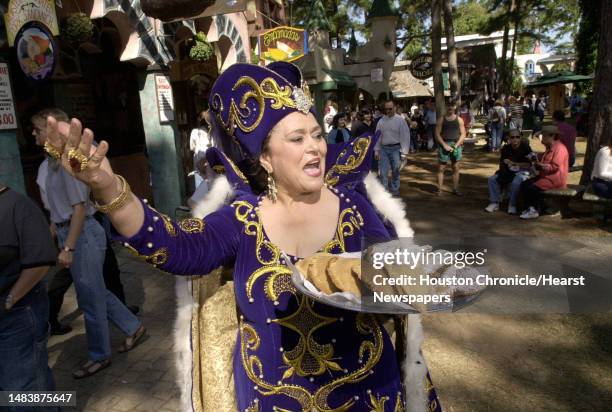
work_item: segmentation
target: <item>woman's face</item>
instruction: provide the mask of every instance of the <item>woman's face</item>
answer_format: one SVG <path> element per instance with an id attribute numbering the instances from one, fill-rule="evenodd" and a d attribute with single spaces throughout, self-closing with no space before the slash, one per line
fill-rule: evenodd
<path id="1" fill-rule="evenodd" d="M 266 152 L 260 154 L 260 162 L 267 171 L 272 174 L 280 191 L 284 191 L 291 194 L 302 194 L 314 192 L 320 190 L 324 183 L 325 159 L 327 150 L 326 141 L 322 136 L 321 129 L 314 116 L 310 113 L 306 115 L 300 112 L 293 112 L 282 119 L 271 132 Z"/>
<path id="2" fill-rule="evenodd" d="M 346 118 L 344 117 L 342 117 L 338 119 L 338 128 L 342 128 L 346 127 Z"/>

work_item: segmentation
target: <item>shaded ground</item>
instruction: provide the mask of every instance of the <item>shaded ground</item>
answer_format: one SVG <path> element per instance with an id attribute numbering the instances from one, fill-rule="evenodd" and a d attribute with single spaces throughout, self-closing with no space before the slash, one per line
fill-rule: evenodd
<path id="1" fill-rule="evenodd" d="M 612 315 L 489 315 L 458 313 L 454 314 L 434 314 L 423 316 L 426 339 L 424 353 L 445 411 L 607 411 L 612 403 Z M 69 374 L 85 356 L 85 339 L 83 319 L 77 311 L 73 288 L 67 295 L 61 316 L 71 321 L 74 331 L 62 337 L 52 337 L 49 342 L 50 363 L 54 371 L 58 390 L 77 390 L 78 411 L 178 411 L 178 390 L 174 368 L 174 347 L 172 331 L 175 312 L 174 279 L 131 257 L 121 247 L 118 251 L 128 302 L 142 306 L 142 317 L 149 331 L 150 339 L 128 354 L 114 355 L 112 367 L 88 379 L 76 381 Z M 417 235 L 457 236 L 464 233 L 486 236 L 495 235 L 530 235 L 590 238 L 594 244 L 612 232 L 612 227 L 602 225 L 588 217 L 566 219 L 550 216 L 527 222 L 501 212 L 491 215 L 482 210 L 487 204 L 486 178 L 496 169 L 497 155 L 473 151 L 465 153 L 462 189 L 467 196 L 460 199 L 446 192 L 442 197 L 433 196 L 435 157 L 425 152 L 413 157 L 402 178 L 402 193 L 407 205 L 407 213 Z M 607 249 L 593 247 L 592 254 L 612 256 Z M 122 337 L 113 329 L 113 348 L 117 349 Z M 579 180 L 579 172 L 571 175 L 572 182 Z M 578 147 L 584 151 L 584 143 Z"/>
<path id="2" fill-rule="evenodd" d="M 592 315 L 490 315 L 467 313 L 431 314 L 423 316 L 426 339 L 424 352 L 443 407 L 448 411 L 611 411 L 612 399 L 612 314 Z M 462 199 L 446 193 L 439 197 L 432 194 L 435 184 L 435 156 L 429 153 L 415 154 L 402 176 L 402 193 L 407 205 L 407 214 L 417 236 L 455 237 L 467 234 L 481 236 L 542 236 L 571 239 L 582 238 L 597 244 L 597 238 L 611 237 L 612 226 L 599 223 L 589 216 L 589 207 L 578 203 L 571 205 L 581 217 L 563 219 L 559 216 L 545 216 L 533 221 L 524 221 L 500 211 L 490 215 L 482 210 L 487 204 L 487 178 L 497 169 L 498 155 L 476 149 L 465 153 L 461 188 L 465 195 Z M 580 142 L 577 163 L 581 165 L 585 142 Z M 570 174 L 570 183 L 578 183 L 580 172 Z M 612 252 L 605 248 L 594 253 L 612 257 Z M 450 191 L 451 180 L 448 174 L 446 182 Z M 538 143 L 531 146 L 535 149 L 543 150 Z M 586 262 L 590 256 L 583 256 Z"/>

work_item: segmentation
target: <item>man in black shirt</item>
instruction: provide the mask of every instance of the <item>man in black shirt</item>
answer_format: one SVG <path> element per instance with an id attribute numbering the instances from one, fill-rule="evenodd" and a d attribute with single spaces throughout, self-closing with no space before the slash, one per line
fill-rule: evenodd
<path id="1" fill-rule="evenodd" d="M 508 210 L 508 214 L 517 214 L 517 202 L 521 184 L 525 180 L 529 177 L 531 166 L 530 156 L 532 151 L 528 142 L 522 140 L 520 131 L 517 129 L 511 129 L 509 133 L 509 143 L 503 146 L 501 150 L 500 163 L 499 170 L 492 176 L 488 180 L 489 194 L 490 204 L 484 209 L 488 212 L 493 212 L 499 209 L 499 205 L 501 200 L 500 188 L 509 187 L 510 195 Z"/>
<path id="2" fill-rule="evenodd" d="M 5 186 L 0 182 L 0 260 L 0 391 L 48 391 L 54 389 L 53 377 L 48 365 L 47 345 L 48 333 L 48 300 L 45 286 L 42 280 L 50 266 L 55 264 L 57 250 L 53 244 L 47 223 L 41 210 L 28 198 Z M 39 410 L 55 410 L 50 407 Z"/>

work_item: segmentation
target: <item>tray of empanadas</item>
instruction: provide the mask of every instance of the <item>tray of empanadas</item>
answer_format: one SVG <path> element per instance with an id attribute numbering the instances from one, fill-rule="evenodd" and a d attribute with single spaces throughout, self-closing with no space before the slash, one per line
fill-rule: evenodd
<path id="1" fill-rule="evenodd" d="M 474 301 L 483 289 L 472 290 L 444 287 L 434 287 L 419 285 L 386 285 L 374 284 L 373 279 L 377 274 L 378 280 L 397 276 L 398 268 L 391 266 L 385 267 L 375 274 L 371 273 L 371 266 L 363 265 L 361 252 L 335 255 L 326 253 L 317 253 L 292 264 L 289 258 L 285 259 L 292 272 L 292 282 L 298 291 L 316 301 L 344 309 L 361 312 L 388 314 L 405 314 L 444 311 L 455 311 Z M 458 274 L 455 268 L 440 267 L 428 268 L 430 276 L 444 276 L 451 272 L 453 276 L 472 276 L 469 271 L 463 274 Z M 439 300 L 426 302 L 429 296 L 447 296 L 446 301 Z M 394 297 L 380 300 L 381 296 Z"/>

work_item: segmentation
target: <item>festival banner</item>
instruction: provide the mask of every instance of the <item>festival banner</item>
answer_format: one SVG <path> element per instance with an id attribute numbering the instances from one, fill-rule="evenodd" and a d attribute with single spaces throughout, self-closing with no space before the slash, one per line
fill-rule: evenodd
<path id="1" fill-rule="evenodd" d="M 306 32 L 302 29 L 285 26 L 281 26 L 269 30 L 260 34 L 258 40 L 259 57 L 267 63 L 271 62 L 280 61 L 292 62 L 302 57 L 308 53 L 308 37 Z"/>
<path id="2" fill-rule="evenodd" d="M 59 30 L 55 8 L 55 4 L 54 0 L 10 0 L 4 17 L 5 21 L 9 46 L 13 46 L 18 32 L 26 23 L 34 21 L 39 22 L 49 29 L 52 35 L 59 35 Z"/>

